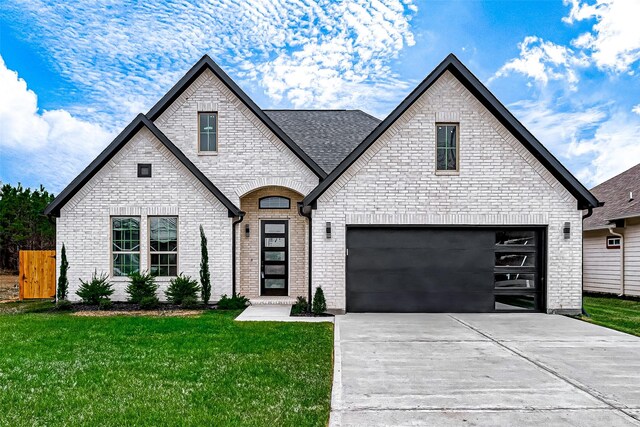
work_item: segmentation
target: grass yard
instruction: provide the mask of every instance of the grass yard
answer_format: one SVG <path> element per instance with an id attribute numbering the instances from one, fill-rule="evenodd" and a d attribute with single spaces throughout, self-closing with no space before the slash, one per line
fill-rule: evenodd
<path id="1" fill-rule="evenodd" d="M 26 313 L 19 304 L 11 308 L 12 312 L 23 311 L 17 314 L 0 314 L 0 425 L 15 426 L 120 426 L 124 425 L 147 426 L 171 425 L 190 426 L 218 425 L 241 426 L 325 426 L 328 422 L 331 389 L 333 328 L 329 323 L 243 323 L 232 320 L 239 312 L 210 312 L 194 317 L 140 317 L 126 316 L 91 318 L 54 313 Z"/>
<path id="2" fill-rule="evenodd" d="M 640 301 L 606 296 L 594 296 L 592 295 L 583 297 L 584 308 L 591 317 L 582 316 L 582 319 L 596 324 L 639 336 L 640 336 Z"/>

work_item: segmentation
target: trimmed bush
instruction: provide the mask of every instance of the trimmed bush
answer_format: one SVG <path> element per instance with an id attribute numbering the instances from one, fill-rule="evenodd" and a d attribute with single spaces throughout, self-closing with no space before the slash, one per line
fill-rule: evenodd
<path id="1" fill-rule="evenodd" d="M 68 263 L 66 255 L 66 251 L 64 242 L 61 249 L 60 274 L 58 279 L 57 288 L 57 301 L 63 301 L 67 299 L 68 287 L 68 282 L 67 273 L 69 264 Z"/>
<path id="2" fill-rule="evenodd" d="M 200 287 L 197 282 L 189 276 L 184 276 L 182 274 L 171 280 L 170 284 L 165 293 L 167 299 L 170 303 L 180 305 L 186 297 L 191 297 L 197 301 L 197 296 L 200 290 Z"/>
<path id="3" fill-rule="evenodd" d="M 217 305 L 217 308 L 223 310 L 233 310 L 246 308 L 247 305 L 249 305 L 249 299 L 244 296 L 238 294 L 234 294 L 230 299 L 227 295 L 222 295 Z"/>
<path id="4" fill-rule="evenodd" d="M 84 303 L 95 305 L 99 304 L 100 300 L 107 299 L 112 295 L 114 291 L 111 284 L 108 280 L 108 276 L 104 273 L 98 275 L 95 270 L 90 281 L 86 282 L 80 279 L 81 285 L 76 293 L 81 298 Z"/>
<path id="5" fill-rule="evenodd" d="M 204 232 L 202 225 L 200 225 L 201 247 L 200 281 L 201 283 L 201 298 L 205 305 L 209 303 L 211 293 L 210 270 L 209 272 L 208 258 L 207 239 Z"/>
<path id="6" fill-rule="evenodd" d="M 198 301 L 195 297 L 187 296 L 182 300 L 181 304 L 180 304 L 182 308 L 186 308 L 188 309 L 193 308 L 197 308 L 198 306 Z"/>
<path id="7" fill-rule="evenodd" d="M 297 315 L 302 314 L 308 311 L 309 307 L 309 305 L 305 297 L 299 296 L 298 296 L 296 301 L 294 305 L 292 307 L 292 314 Z"/>
<path id="8" fill-rule="evenodd" d="M 155 281 L 155 277 L 149 273 L 142 273 L 136 272 L 128 275 L 130 282 L 126 289 L 126 291 L 129 296 L 128 301 L 135 303 L 140 303 L 145 298 L 156 297 L 156 293 L 158 286 Z"/>
<path id="9" fill-rule="evenodd" d="M 153 296 L 147 296 L 140 299 L 139 305 L 142 310 L 150 310 L 158 308 L 160 304 L 158 299 L 155 295 Z"/>
<path id="10" fill-rule="evenodd" d="M 323 291 L 321 287 L 317 287 L 313 299 L 312 310 L 315 315 L 323 314 L 326 310 L 326 300 Z"/>

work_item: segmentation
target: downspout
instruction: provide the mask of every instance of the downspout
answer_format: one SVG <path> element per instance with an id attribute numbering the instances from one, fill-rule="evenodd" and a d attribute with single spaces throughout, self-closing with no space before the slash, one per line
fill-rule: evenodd
<path id="1" fill-rule="evenodd" d="M 313 237 L 312 228 L 312 206 L 303 206 L 301 202 L 298 205 L 299 214 L 304 217 L 308 218 L 308 270 L 308 303 L 310 308 L 312 301 L 312 235 Z"/>
<path id="2" fill-rule="evenodd" d="M 232 221 L 232 297 L 236 295 L 236 291 L 237 287 L 236 284 L 236 225 L 242 222 L 246 213 L 240 210 L 237 220 Z"/>
<path id="3" fill-rule="evenodd" d="M 624 296 L 625 290 L 625 279 L 624 250 L 624 236 L 621 234 L 614 231 L 612 226 L 608 228 L 609 232 L 613 235 L 620 238 L 620 292 L 619 297 Z"/>
<path id="4" fill-rule="evenodd" d="M 584 294 L 584 237 L 582 237 L 582 251 L 583 267 L 583 271 L 581 276 L 582 278 L 582 294 Z M 593 215 L 593 208 L 589 206 L 587 213 L 582 216 L 583 221 Z M 582 313 L 583 315 L 587 317 L 592 317 L 586 311 L 583 304 L 581 304 L 582 308 L 581 307 Z M 583 228 L 583 234 L 584 232 L 584 226 Z M 582 302 L 582 297 L 581 300 Z"/>

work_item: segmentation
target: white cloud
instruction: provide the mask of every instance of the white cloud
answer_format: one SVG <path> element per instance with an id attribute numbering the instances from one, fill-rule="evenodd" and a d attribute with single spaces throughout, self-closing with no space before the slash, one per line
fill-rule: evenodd
<path id="1" fill-rule="evenodd" d="M 550 80 L 557 80 L 566 81 L 574 91 L 579 80 L 576 69 L 588 65 L 586 58 L 582 55 L 577 54 L 569 48 L 547 41 L 535 36 L 527 36 L 518 46 L 520 50 L 519 57 L 511 59 L 496 72 L 492 79 L 506 76 L 513 72 L 521 73 L 543 85 L 547 84 Z"/>
<path id="2" fill-rule="evenodd" d="M 16 169 L 26 180 L 32 174 L 36 173 L 48 190 L 57 192 L 79 172 L 106 144 L 112 135 L 99 125 L 73 117 L 68 111 L 62 110 L 39 111 L 37 96 L 15 72 L 7 68 L 0 55 L 0 91 L 3 95 L 0 104 L 0 149 L 4 156 L 11 157 L 17 154 L 21 162 L 4 163 L 3 167 Z"/>
<path id="3" fill-rule="evenodd" d="M 640 15 L 640 0 L 598 0 L 594 2 L 589 2 L 582 0 L 565 0 L 565 4 L 571 4 L 571 9 L 568 16 L 562 20 L 570 24 L 579 21 L 595 19 L 597 21 L 589 32 L 585 32 L 572 41 L 572 45 L 585 51 L 599 68 L 611 70 L 617 72 L 630 72 L 632 64 L 640 59 L 640 26 L 638 22 Z"/>
<path id="4" fill-rule="evenodd" d="M 76 3 L 47 0 L 10 0 L 6 8 L 11 20 L 32 28 L 25 37 L 42 48 L 54 61 L 60 72 L 87 94 L 87 102 L 111 116 L 128 117 L 151 106 L 202 54 L 209 53 L 226 68 L 249 84 L 257 83 L 274 102 L 312 108 L 342 106 L 383 109 L 392 107 L 374 99 L 378 88 L 394 87 L 402 90 L 408 87 L 392 70 L 389 64 L 404 47 L 415 44 L 409 23 L 416 10 L 412 0 L 347 0 L 340 2 L 313 0 L 278 1 L 266 0 L 197 0 L 166 3 L 162 0 L 151 0 L 126 5 L 108 0 L 95 0 Z"/>
<path id="5" fill-rule="evenodd" d="M 632 112 L 636 114 L 640 115 L 640 104 L 637 104 L 639 105 L 635 105 L 632 109 Z"/>

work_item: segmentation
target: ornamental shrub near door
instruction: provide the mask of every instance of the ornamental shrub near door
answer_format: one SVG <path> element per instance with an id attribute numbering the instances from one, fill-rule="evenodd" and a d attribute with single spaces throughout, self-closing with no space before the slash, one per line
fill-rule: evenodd
<path id="1" fill-rule="evenodd" d="M 197 301 L 197 296 L 200 290 L 200 287 L 197 282 L 189 276 L 186 276 L 181 274 L 170 281 L 170 284 L 165 293 L 168 301 L 173 304 L 181 304 L 186 299 Z"/>
<path id="2" fill-rule="evenodd" d="M 319 315 L 323 314 L 326 310 L 326 300 L 323 291 L 321 287 L 317 287 L 313 300 L 312 306 L 312 310 L 315 315 Z"/>

